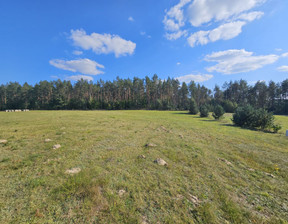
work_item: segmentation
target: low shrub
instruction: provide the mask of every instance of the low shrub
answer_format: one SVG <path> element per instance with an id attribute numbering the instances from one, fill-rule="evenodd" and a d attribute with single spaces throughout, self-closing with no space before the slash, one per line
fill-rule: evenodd
<path id="1" fill-rule="evenodd" d="M 281 126 L 277 124 L 278 125 L 274 124 L 274 117 L 272 113 L 268 113 L 266 110 L 262 109 L 256 109 L 251 106 L 252 105 L 248 105 L 246 106 L 237 108 L 237 109 L 232 119 L 233 123 L 238 126 L 248 128 L 266 130 L 270 130 L 272 129 L 274 133 L 277 133 L 281 128 Z"/>
<path id="2" fill-rule="evenodd" d="M 219 120 L 225 113 L 225 112 L 222 106 L 218 105 L 214 108 L 214 110 L 212 116 L 217 120 Z"/>
<path id="3" fill-rule="evenodd" d="M 201 107 L 200 105 L 200 117 L 208 117 L 209 115 L 209 110 L 207 106 L 206 105 L 202 105 Z"/>
<path id="4" fill-rule="evenodd" d="M 273 124 L 272 126 L 272 130 L 275 134 L 276 133 L 283 127 L 281 125 L 277 124 Z"/>

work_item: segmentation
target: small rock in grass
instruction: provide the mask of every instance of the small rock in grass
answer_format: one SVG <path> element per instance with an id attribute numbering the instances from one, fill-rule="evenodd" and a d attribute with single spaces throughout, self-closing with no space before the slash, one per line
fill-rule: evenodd
<path id="1" fill-rule="evenodd" d="M 124 195 L 126 192 L 124 189 L 122 189 L 118 191 L 118 194 L 120 197 Z"/>
<path id="2" fill-rule="evenodd" d="M 9 141 L 2 139 L 1 139 L 0 142 L 0 144 L 5 144 Z"/>
<path id="3" fill-rule="evenodd" d="M 227 165 L 231 166 L 233 164 L 225 159 L 221 158 L 218 159 L 221 160 L 221 161 L 226 163 Z"/>
<path id="4" fill-rule="evenodd" d="M 179 137 L 182 139 L 185 137 L 181 134 L 179 134 Z"/>
<path id="5" fill-rule="evenodd" d="M 142 159 L 146 159 L 146 156 L 144 155 L 139 155 L 138 158 Z"/>
<path id="6" fill-rule="evenodd" d="M 58 149 L 62 146 L 59 144 L 57 144 L 53 146 L 53 149 Z"/>
<path id="7" fill-rule="evenodd" d="M 265 173 L 266 175 L 270 177 L 275 178 L 275 176 L 274 175 L 269 173 Z"/>
<path id="8" fill-rule="evenodd" d="M 252 168 L 248 168 L 249 171 L 254 172 L 256 170 Z"/>
<path id="9" fill-rule="evenodd" d="M 66 174 L 71 174 L 71 175 L 79 173 L 81 170 L 81 168 L 75 167 L 77 168 L 73 168 L 65 171 Z"/>
<path id="10" fill-rule="evenodd" d="M 147 217 L 146 216 L 142 216 L 141 224 L 148 224 Z"/>
<path id="11" fill-rule="evenodd" d="M 149 147 L 156 147 L 157 145 L 152 143 L 148 143 L 144 146 Z"/>
<path id="12" fill-rule="evenodd" d="M 47 142 L 51 142 L 53 140 L 49 139 L 47 139 L 43 140 L 47 143 Z"/>
<path id="13" fill-rule="evenodd" d="M 158 159 L 154 160 L 154 163 L 158 163 L 156 164 L 163 166 L 167 166 L 168 165 L 167 162 L 166 162 L 162 159 L 160 158 L 156 158 Z"/>

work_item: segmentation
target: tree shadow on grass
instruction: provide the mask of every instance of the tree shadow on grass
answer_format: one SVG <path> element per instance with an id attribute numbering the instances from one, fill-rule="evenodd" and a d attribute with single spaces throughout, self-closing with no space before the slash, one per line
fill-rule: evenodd
<path id="1" fill-rule="evenodd" d="M 232 124 L 222 124 L 224 123 L 220 124 L 221 126 L 234 127 L 239 127 Z"/>
<path id="2" fill-rule="evenodd" d="M 176 115 L 190 115 L 192 119 L 193 117 L 194 119 L 197 118 L 198 119 L 203 117 L 200 117 L 200 116 L 196 114 L 195 116 L 195 114 L 191 114 L 187 112 L 188 113 L 182 112 L 179 112 L 175 113 L 172 114 Z"/>
<path id="3" fill-rule="evenodd" d="M 216 122 L 218 120 L 203 120 L 203 119 L 200 121 L 209 122 Z M 200 116 L 199 118 L 201 118 Z"/>
<path id="4" fill-rule="evenodd" d="M 174 113 L 172 114 L 181 115 L 190 115 L 191 116 L 193 114 L 182 112 L 176 112 L 178 113 Z"/>
<path id="5" fill-rule="evenodd" d="M 230 127 L 239 128 L 244 130 L 248 130 L 258 132 L 268 133 L 272 134 L 276 134 L 275 132 L 268 130 L 263 130 L 255 128 L 250 128 L 237 126 L 233 124 L 219 124 L 222 126 Z"/>

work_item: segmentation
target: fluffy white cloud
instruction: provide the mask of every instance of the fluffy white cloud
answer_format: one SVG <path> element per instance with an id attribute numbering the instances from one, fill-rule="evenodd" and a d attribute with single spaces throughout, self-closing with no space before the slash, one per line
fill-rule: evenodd
<path id="1" fill-rule="evenodd" d="M 131 15 L 128 19 L 129 21 L 134 22 L 134 19 Z"/>
<path id="2" fill-rule="evenodd" d="M 104 66 L 96 62 L 89 59 L 85 59 L 73 60 L 68 61 L 58 59 L 54 59 L 49 61 L 49 63 L 53 66 L 60 69 L 69 71 L 73 72 L 77 72 L 88 75 L 97 75 L 105 73 L 97 68 L 104 68 Z"/>
<path id="3" fill-rule="evenodd" d="M 190 23 L 195 27 L 198 27 L 202 25 L 211 21 L 221 21 L 226 20 L 233 16 L 238 15 L 243 12 L 250 10 L 255 7 L 265 2 L 267 0 L 240 0 L 242 1 L 236 0 L 194 0 L 192 4 L 189 5 L 188 10 L 188 15 Z"/>
<path id="4" fill-rule="evenodd" d="M 210 42 L 214 42 L 223 39 L 221 40 L 226 40 L 231 39 L 237 36 L 242 32 L 242 28 L 246 23 L 242 21 L 238 21 L 236 22 L 232 22 L 224 24 L 212 30 L 206 31 L 199 31 L 195 33 L 194 33 L 187 39 L 190 46 L 193 47 L 200 44 L 200 45 L 204 45 Z"/>
<path id="5" fill-rule="evenodd" d="M 174 78 L 177 79 L 181 82 L 183 82 L 190 83 L 191 81 L 200 82 L 204 82 L 209 80 L 213 78 L 213 75 L 209 74 L 196 74 L 198 75 L 192 74 L 187 75 Z"/>
<path id="6" fill-rule="evenodd" d="M 288 72 L 288 66 L 284 66 L 286 65 L 282 66 L 281 66 L 277 68 L 278 71 L 283 72 Z"/>
<path id="7" fill-rule="evenodd" d="M 183 31 L 179 30 L 185 25 L 184 19 L 185 20 L 183 9 L 184 6 L 190 2 L 192 1 L 190 0 L 180 0 L 180 2 L 167 11 L 163 21 L 165 29 L 165 30 L 170 31 L 166 33 L 165 36 L 168 40 L 174 40 L 180 38 L 180 37 L 185 35 L 187 31 Z"/>
<path id="8" fill-rule="evenodd" d="M 217 64 L 211 67 L 205 68 L 209 72 L 217 72 L 225 74 L 232 74 L 252 71 L 261 68 L 266 65 L 275 63 L 279 58 L 279 57 L 280 56 L 271 54 L 271 55 L 254 56 L 252 52 L 247 52 L 247 51 L 243 49 L 241 50 L 234 49 L 230 50 L 217 52 L 215 52 L 209 55 L 206 55 L 205 60 L 211 62 L 217 62 Z"/>
<path id="9" fill-rule="evenodd" d="M 198 27 L 204 26 L 206 27 L 214 26 L 220 23 L 217 28 L 206 30 L 200 30 L 191 34 L 188 39 L 190 46 L 201 45 L 220 40 L 226 40 L 231 39 L 239 35 L 242 31 L 242 27 L 248 23 L 260 18 L 265 14 L 259 11 L 250 11 L 256 7 L 263 3 L 267 0 L 192 0 L 180 0 L 180 2 L 169 10 L 166 13 L 163 21 L 166 32 L 165 37 L 169 40 L 174 40 L 184 36 L 184 29 L 186 36 L 189 29 L 193 27 L 193 30 Z M 190 23 L 191 27 L 187 27 L 187 20 Z"/>
<path id="10" fill-rule="evenodd" d="M 237 36 L 242 32 L 242 28 L 246 23 L 241 21 L 237 21 L 235 22 L 227 23 L 223 25 L 222 25 L 215 29 L 211 31 L 210 30 L 209 37 L 212 42 L 222 39 L 225 40 L 231 39 Z"/>
<path id="11" fill-rule="evenodd" d="M 83 54 L 83 52 L 81 51 L 76 50 L 74 51 L 73 52 L 74 55 L 78 55 L 78 56 Z"/>
<path id="12" fill-rule="evenodd" d="M 136 44 L 131 41 L 129 41 L 122 39 L 119 35 L 104 34 L 92 33 L 91 35 L 87 35 L 85 31 L 83 30 L 71 30 L 71 38 L 73 41 L 75 46 L 81 47 L 82 49 L 86 50 L 90 50 L 90 49 L 97 54 L 105 54 L 114 53 L 116 57 L 123 56 L 127 55 L 127 54 L 131 55 L 133 54 L 136 47 Z"/>
<path id="13" fill-rule="evenodd" d="M 177 31 L 185 24 L 184 21 L 184 16 L 182 7 L 186 5 L 188 3 L 192 1 L 190 0 L 180 0 L 180 2 L 169 10 L 167 11 L 163 21 L 166 30 L 171 31 Z"/>
<path id="14" fill-rule="evenodd" d="M 284 57 L 288 57 L 288 51 L 287 53 L 284 53 L 280 56 Z"/>
<path id="15" fill-rule="evenodd" d="M 77 75 L 73 76 L 70 76 L 66 78 L 66 80 L 77 81 L 82 79 L 85 80 L 89 81 L 93 81 L 93 77 L 89 76 L 81 75 Z"/>

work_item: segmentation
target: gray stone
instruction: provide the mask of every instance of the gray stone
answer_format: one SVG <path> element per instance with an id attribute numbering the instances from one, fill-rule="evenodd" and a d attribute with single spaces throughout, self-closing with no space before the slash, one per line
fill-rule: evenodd
<path id="1" fill-rule="evenodd" d="M 144 146 L 149 147 L 156 147 L 157 145 L 152 143 L 148 143 Z"/>
<path id="2" fill-rule="evenodd" d="M 2 139 L 1 139 L 0 142 L 0 144 L 5 144 L 9 141 Z"/>
<path id="3" fill-rule="evenodd" d="M 118 191 L 118 195 L 121 197 L 127 192 L 123 189 L 121 189 Z"/>
<path id="4" fill-rule="evenodd" d="M 163 159 L 159 158 L 156 158 L 158 159 L 154 160 L 154 163 L 157 163 L 159 165 L 164 166 L 168 165 L 167 162 L 166 163 Z"/>
<path id="5" fill-rule="evenodd" d="M 146 159 L 146 156 L 144 155 L 139 155 L 138 158 L 142 159 Z"/>
<path id="6" fill-rule="evenodd" d="M 62 146 L 59 144 L 57 144 L 53 146 L 53 149 L 58 149 Z"/>
<path id="7" fill-rule="evenodd" d="M 223 162 L 224 162 L 228 165 L 231 166 L 232 164 L 232 163 L 225 159 L 221 158 L 218 159 Z"/>
<path id="8" fill-rule="evenodd" d="M 70 174 L 71 175 L 79 173 L 81 170 L 81 168 L 75 167 L 77 168 L 73 168 L 65 171 L 66 174 Z"/>

